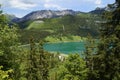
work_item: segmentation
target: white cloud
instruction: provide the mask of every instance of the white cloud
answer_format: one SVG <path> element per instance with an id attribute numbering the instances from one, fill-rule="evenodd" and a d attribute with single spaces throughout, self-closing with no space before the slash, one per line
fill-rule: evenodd
<path id="1" fill-rule="evenodd" d="M 96 4 L 97 5 L 101 5 L 102 4 L 102 0 L 85 0 L 86 2 L 90 2 Z"/>
<path id="2" fill-rule="evenodd" d="M 96 0 L 95 3 L 97 5 L 101 5 L 102 3 L 102 1 L 100 0 Z"/>
<path id="3" fill-rule="evenodd" d="M 49 9 L 53 8 L 59 10 L 63 10 L 67 8 L 64 8 L 56 4 L 48 3 L 50 4 L 45 3 L 47 4 L 44 4 L 44 7 L 48 9 Z"/>
<path id="4" fill-rule="evenodd" d="M 12 8 L 14 8 L 26 10 L 37 6 L 37 4 L 27 1 L 23 0 L 10 0 L 9 3 Z"/>
<path id="5" fill-rule="evenodd" d="M 62 10 L 67 9 L 57 4 L 55 0 L 44 0 L 44 6 L 46 9 L 50 9 L 53 8 L 58 10 Z M 58 0 L 58 2 L 59 2 L 59 1 Z"/>
<path id="6" fill-rule="evenodd" d="M 97 7 L 103 7 L 104 6 L 102 0 L 86 0 L 86 2 L 91 3 L 92 3 Z"/>
<path id="7" fill-rule="evenodd" d="M 9 4 L 7 0 L 0 0 L 0 5 L 1 3 L 2 7 L 9 6 Z"/>
<path id="8" fill-rule="evenodd" d="M 48 2 L 46 3 L 53 1 L 51 0 L 45 0 L 45 2 Z"/>
<path id="9" fill-rule="evenodd" d="M 1 3 L 5 4 L 3 5 L 7 7 L 12 7 L 13 8 L 26 10 L 29 9 L 36 7 L 39 7 L 37 6 L 42 7 L 43 7 L 47 9 L 52 9 L 50 8 L 61 10 L 66 9 L 62 4 L 62 3 L 67 5 L 67 3 L 71 5 L 72 5 L 72 1 L 74 4 L 74 1 L 70 0 L 0 0 L 0 4 Z M 102 7 L 103 5 L 102 0 L 80 0 L 77 2 L 80 2 L 80 4 L 84 3 L 82 4 L 87 3 L 85 4 L 91 3 L 97 7 Z"/>
<path id="10" fill-rule="evenodd" d="M 95 3 L 96 7 L 104 7 L 106 5 L 104 4 L 103 4 L 102 0 L 96 0 Z"/>

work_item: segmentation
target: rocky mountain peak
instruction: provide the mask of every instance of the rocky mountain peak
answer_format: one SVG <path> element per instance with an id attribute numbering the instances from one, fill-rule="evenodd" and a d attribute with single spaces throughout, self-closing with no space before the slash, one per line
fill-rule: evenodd
<path id="1" fill-rule="evenodd" d="M 67 15 L 74 15 L 78 12 L 71 10 L 64 10 L 60 11 L 46 10 L 42 10 L 38 11 L 34 11 L 28 14 L 22 18 L 17 21 L 18 22 L 30 20 L 42 19 L 46 18 L 50 18 L 61 17 Z"/>

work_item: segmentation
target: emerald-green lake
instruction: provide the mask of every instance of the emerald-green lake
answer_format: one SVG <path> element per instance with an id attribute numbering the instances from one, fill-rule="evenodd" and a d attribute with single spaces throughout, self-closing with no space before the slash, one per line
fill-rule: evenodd
<path id="1" fill-rule="evenodd" d="M 84 51 L 85 49 L 85 43 L 83 42 L 63 42 L 61 43 L 47 43 L 44 45 L 44 49 L 49 52 L 57 52 L 66 54 L 73 53 L 80 53 Z"/>

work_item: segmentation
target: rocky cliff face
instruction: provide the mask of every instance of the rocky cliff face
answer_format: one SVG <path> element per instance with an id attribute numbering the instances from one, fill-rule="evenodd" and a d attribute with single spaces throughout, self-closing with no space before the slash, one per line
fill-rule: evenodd
<path id="1" fill-rule="evenodd" d="M 78 14 L 78 12 L 71 10 L 66 10 L 58 11 L 46 10 L 42 10 L 40 11 L 35 11 L 28 14 L 22 18 L 13 20 L 17 22 L 18 22 L 30 20 L 42 19 L 46 18 L 50 18 L 61 17 L 67 15 L 73 15 Z"/>
<path id="2" fill-rule="evenodd" d="M 20 22 L 30 20 L 42 19 L 47 18 L 52 18 L 61 17 L 67 15 L 75 15 L 80 13 L 84 13 L 84 12 L 69 10 L 63 10 L 61 11 L 57 10 L 59 11 L 47 10 L 42 10 L 38 11 L 35 11 L 28 14 L 22 18 L 15 18 L 11 21 L 16 22 Z M 104 11 L 111 11 L 115 10 L 116 6 L 117 8 L 117 3 L 112 4 L 114 5 L 108 5 L 108 6 L 103 8 L 99 8 L 99 7 L 94 10 L 93 10 L 87 13 L 93 14 L 97 14 L 101 15 Z"/>
<path id="3" fill-rule="evenodd" d="M 116 3 L 112 4 L 107 4 L 109 5 L 103 8 L 99 8 L 98 6 L 95 10 L 89 12 L 89 13 L 94 14 L 101 14 L 106 11 L 114 11 L 118 5 L 119 4 Z"/>
<path id="4" fill-rule="evenodd" d="M 89 13 L 94 14 L 102 14 L 105 10 L 105 8 L 100 8 L 98 7 L 94 10 L 89 12 Z"/>

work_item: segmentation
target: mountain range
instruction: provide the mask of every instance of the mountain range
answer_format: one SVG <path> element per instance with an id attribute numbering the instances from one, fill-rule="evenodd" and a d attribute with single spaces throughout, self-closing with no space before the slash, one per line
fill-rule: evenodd
<path id="1" fill-rule="evenodd" d="M 70 37 L 70 35 L 77 35 L 82 37 L 86 37 L 88 34 L 88 33 L 94 37 L 98 37 L 99 33 L 100 24 L 97 22 L 101 22 L 102 21 L 101 16 L 104 11 L 112 11 L 116 9 L 117 4 L 113 4 L 115 5 L 108 5 L 108 6 L 103 8 L 99 8 L 99 7 L 94 10 L 93 10 L 89 12 L 85 12 L 70 10 L 56 10 L 58 11 L 52 10 L 42 10 L 34 11 L 25 15 L 25 16 L 21 18 L 17 18 L 17 17 L 13 15 L 5 14 L 8 20 L 10 25 L 15 24 L 13 23 L 17 24 L 20 29 L 19 31 L 21 36 L 21 41 L 24 43 L 28 42 L 29 38 L 31 35 L 34 36 L 35 39 L 38 40 L 44 39 L 49 36 L 55 37 L 66 36 Z"/>
<path id="2" fill-rule="evenodd" d="M 20 18 L 15 17 L 14 15 L 14 18 L 12 14 L 12 20 L 10 16 L 10 19 L 14 22 L 21 22 L 30 20 L 34 20 L 48 18 L 54 18 L 61 17 L 67 15 L 76 15 L 81 13 L 85 13 L 96 14 L 100 15 L 105 11 L 109 11 L 114 10 L 117 4 L 115 4 L 111 6 L 109 4 L 107 7 L 101 8 L 97 7 L 96 9 L 89 12 L 84 12 L 71 10 L 67 9 L 69 10 L 56 10 L 58 11 L 52 10 L 42 10 L 34 11 L 25 15 L 24 17 Z M 8 14 L 7 15 L 8 17 Z"/>
<path id="3" fill-rule="evenodd" d="M 21 22 L 29 20 L 34 20 L 48 18 L 54 18 L 61 17 L 67 15 L 75 15 L 82 12 L 78 11 L 68 10 L 57 11 L 51 10 L 41 10 L 39 11 L 34 11 L 28 14 L 21 18 L 16 18 L 12 20 L 15 22 Z"/>
<path id="4" fill-rule="evenodd" d="M 53 18 L 62 17 L 66 15 L 75 15 L 83 13 L 81 14 L 85 13 L 84 14 L 88 13 L 93 14 L 99 14 L 99 15 L 103 13 L 105 11 L 110 9 L 108 7 L 102 8 L 97 7 L 96 9 L 89 12 L 74 11 L 72 10 L 56 10 L 58 11 L 50 10 L 42 10 L 34 11 L 25 15 L 25 16 L 21 18 L 17 18 L 16 16 L 10 15 L 7 14 L 7 18 L 12 21 L 15 22 L 22 22 L 30 20 L 34 20 L 48 18 Z"/>
<path id="5" fill-rule="evenodd" d="M 63 10 L 59 11 L 61 10 L 56 11 L 52 10 L 37 10 L 39 11 L 34 11 L 28 14 L 21 18 L 16 18 L 16 17 L 11 21 L 16 22 L 21 22 L 30 20 L 34 20 L 48 18 L 53 18 L 62 17 L 66 15 L 76 15 L 81 13 L 85 13 L 85 12 L 78 11 L 68 10 Z M 99 14 L 103 13 L 106 9 L 107 8 L 97 8 L 94 10 L 86 13 L 94 14 Z"/>

